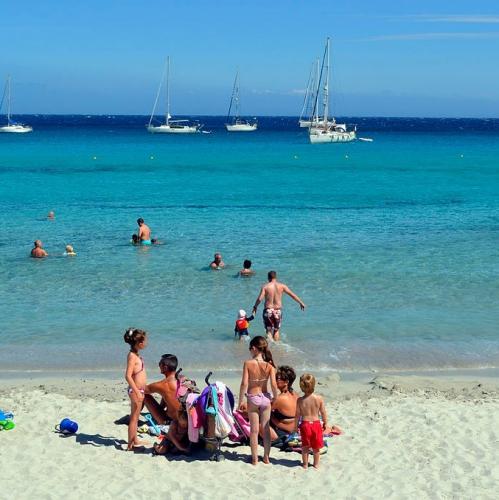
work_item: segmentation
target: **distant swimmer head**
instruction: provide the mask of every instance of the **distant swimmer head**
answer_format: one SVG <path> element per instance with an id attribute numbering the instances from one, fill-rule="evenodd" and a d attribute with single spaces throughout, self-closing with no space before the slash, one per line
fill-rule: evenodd
<path id="1" fill-rule="evenodd" d="M 178 359 L 175 355 L 171 354 L 163 354 L 159 362 L 159 366 L 161 371 L 161 373 L 167 373 L 176 372 L 178 365 Z"/>
<path id="2" fill-rule="evenodd" d="M 140 348 L 141 349 L 146 346 L 147 338 L 147 333 L 141 329 L 131 328 L 126 329 L 124 336 L 124 341 L 130 345 L 130 350 L 136 354 Z"/>
<path id="3" fill-rule="evenodd" d="M 137 224 L 140 226 L 144 224 L 144 219 L 142 218 L 138 218 L 137 220 Z"/>
<path id="4" fill-rule="evenodd" d="M 139 238 L 137 234 L 133 234 L 132 237 L 132 243 L 135 244 L 139 244 L 140 242 Z"/>
<path id="5" fill-rule="evenodd" d="M 268 280 L 271 281 L 275 279 L 276 279 L 277 275 L 276 271 L 269 271 L 268 274 Z"/>
<path id="6" fill-rule="evenodd" d="M 48 219 L 55 219 L 55 212 L 53 211 L 49 211 L 48 215 L 47 216 Z"/>
<path id="7" fill-rule="evenodd" d="M 245 318 L 246 316 L 246 311 L 242 309 L 240 311 L 239 309 L 238 316 L 240 318 Z"/>
<path id="8" fill-rule="evenodd" d="M 68 244 L 65 248 L 66 248 L 66 252 L 69 253 L 74 253 L 74 251 L 73 246 Z"/>
<path id="9" fill-rule="evenodd" d="M 34 247 L 37 248 L 42 248 L 43 244 L 42 246 L 42 241 L 38 239 L 34 241 Z"/>
<path id="10" fill-rule="evenodd" d="M 243 264 L 243 268 L 246 269 L 250 269 L 252 264 L 251 260 L 244 260 Z"/>
<path id="11" fill-rule="evenodd" d="M 218 263 L 219 262 L 222 260 L 222 256 L 220 252 L 219 254 L 218 252 L 214 254 L 214 262 Z"/>

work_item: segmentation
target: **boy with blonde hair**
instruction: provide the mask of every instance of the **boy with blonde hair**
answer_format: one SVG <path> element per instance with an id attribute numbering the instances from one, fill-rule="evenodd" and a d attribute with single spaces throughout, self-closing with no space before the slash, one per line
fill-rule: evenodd
<path id="1" fill-rule="evenodd" d="M 324 446 L 323 437 L 323 432 L 327 426 L 327 417 L 324 402 L 321 396 L 314 394 L 315 385 L 316 379 L 312 374 L 306 373 L 300 377 L 300 387 L 304 395 L 297 400 L 297 405 L 295 419 L 295 433 L 299 428 L 302 444 L 302 467 L 307 470 L 308 466 L 309 450 L 312 449 L 314 458 L 313 467 L 319 469 L 320 453 L 320 449 Z M 319 418 L 319 414 L 322 419 L 322 424 Z"/>

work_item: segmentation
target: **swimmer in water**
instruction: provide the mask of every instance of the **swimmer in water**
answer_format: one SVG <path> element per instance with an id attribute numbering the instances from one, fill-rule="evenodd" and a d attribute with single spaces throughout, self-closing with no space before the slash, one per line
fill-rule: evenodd
<path id="1" fill-rule="evenodd" d="M 47 214 L 47 219 L 50 220 L 54 220 L 55 218 L 55 212 L 53 211 L 49 211 L 48 216 Z"/>
<path id="2" fill-rule="evenodd" d="M 214 260 L 210 264 L 210 268 L 213 270 L 219 270 L 224 269 L 225 265 L 225 264 L 222 259 L 222 255 L 218 252 L 214 254 Z"/>
<path id="3" fill-rule="evenodd" d="M 34 246 L 31 252 L 31 257 L 34 258 L 43 258 L 48 256 L 48 253 L 43 249 L 43 245 L 41 241 L 42 240 L 37 240 L 34 242 Z"/>
<path id="4" fill-rule="evenodd" d="M 77 255 L 72 245 L 66 245 L 65 250 L 66 251 L 62 254 L 65 256 L 75 256 Z"/>
<path id="5" fill-rule="evenodd" d="M 252 262 L 249 260 L 244 260 L 243 265 L 243 269 L 240 270 L 239 273 L 240 276 L 250 276 L 256 273 L 251 269 Z"/>
<path id="6" fill-rule="evenodd" d="M 138 235 L 137 235 L 142 245 L 150 245 L 152 244 L 151 239 L 151 231 L 149 227 L 145 224 L 144 219 L 140 218 L 136 220 L 139 227 Z"/>
<path id="7" fill-rule="evenodd" d="M 140 245 L 142 244 L 140 240 L 139 239 L 138 235 L 134 234 L 133 234 L 131 239 L 131 243 L 134 245 Z M 160 241 L 154 238 L 150 238 L 152 239 L 150 240 L 152 245 L 161 245 L 164 244 Z"/>

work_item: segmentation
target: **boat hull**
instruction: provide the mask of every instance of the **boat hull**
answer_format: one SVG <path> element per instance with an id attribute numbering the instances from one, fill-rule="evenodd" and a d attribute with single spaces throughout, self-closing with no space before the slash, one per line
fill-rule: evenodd
<path id="1" fill-rule="evenodd" d="M 226 124 L 226 128 L 228 132 L 247 132 L 256 131 L 257 129 L 257 125 L 256 123 L 254 124 Z"/>
<path id="2" fill-rule="evenodd" d="M 341 143 L 350 142 L 356 140 L 356 132 L 354 131 L 345 132 L 333 131 L 320 131 L 316 131 L 309 134 L 310 143 L 314 144 L 323 143 Z"/>
<path id="3" fill-rule="evenodd" d="M 148 132 L 155 134 L 157 133 L 164 134 L 162 133 L 175 134 L 191 134 L 199 132 L 199 126 L 177 126 L 173 127 L 166 125 L 161 125 L 159 126 L 148 126 L 147 128 Z"/>
<path id="4" fill-rule="evenodd" d="M 0 133 L 26 133 L 34 131 L 32 130 L 34 129 L 30 126 L 16 125 L 8 125 L 0 127 Z"/>

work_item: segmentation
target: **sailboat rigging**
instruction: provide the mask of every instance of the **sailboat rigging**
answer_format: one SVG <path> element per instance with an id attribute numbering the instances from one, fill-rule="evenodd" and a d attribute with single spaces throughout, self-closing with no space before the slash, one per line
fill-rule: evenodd
<path id="1" fill-rule="evenodd" d="M 349 131 L 346 124 L 337 124 L 334 116 L 330 122 L 328 118 L 329 110 L 329 90 L 330 72 L 329 68 L 330 48 L 330 38 L 328 37 L 326 42 L 321 69 L 316 89 L 314 106 L 311 118 L 311 124 L 309 128 L 309 138 L 311 143 L 351 142 L 356 139 L 356 129 Z M 319 108 L 319 99 L 321 88 L 321 84 L 323 84 L 322 93 L 322 117 L 320 117 Z"/>
<path id="2" fill-rule="evenodd" d="M 233 87 L 227 118 L 226 128 L 228 132 L 249 132 L 257 130 L 257 124 L 256 120 L 252 123 L 248 120 L 240 117 L 240 99 L 239 76 L 239 71 L 237 71 Z M 235 110 L 235 114 L 231 121 L 231 113 L 233 106 Z"/>
<path id="3" fill-rule="evenodd" d="M 170 58 L 168 55 L 165 71 L 164 71 L 159 85 L 150 119 L 146 129 L 151 133 L 173 133 L 188 134 L 200 132 L 203 125 L 197 123 L 193 123 L 189 120 L 185 119 L 179 120 L 180 119 L 173 120 L 170 111 Z M 165 124 L 153 125 L 153 122 L 165 76 L 166 71 L 166 105 Z"/>

